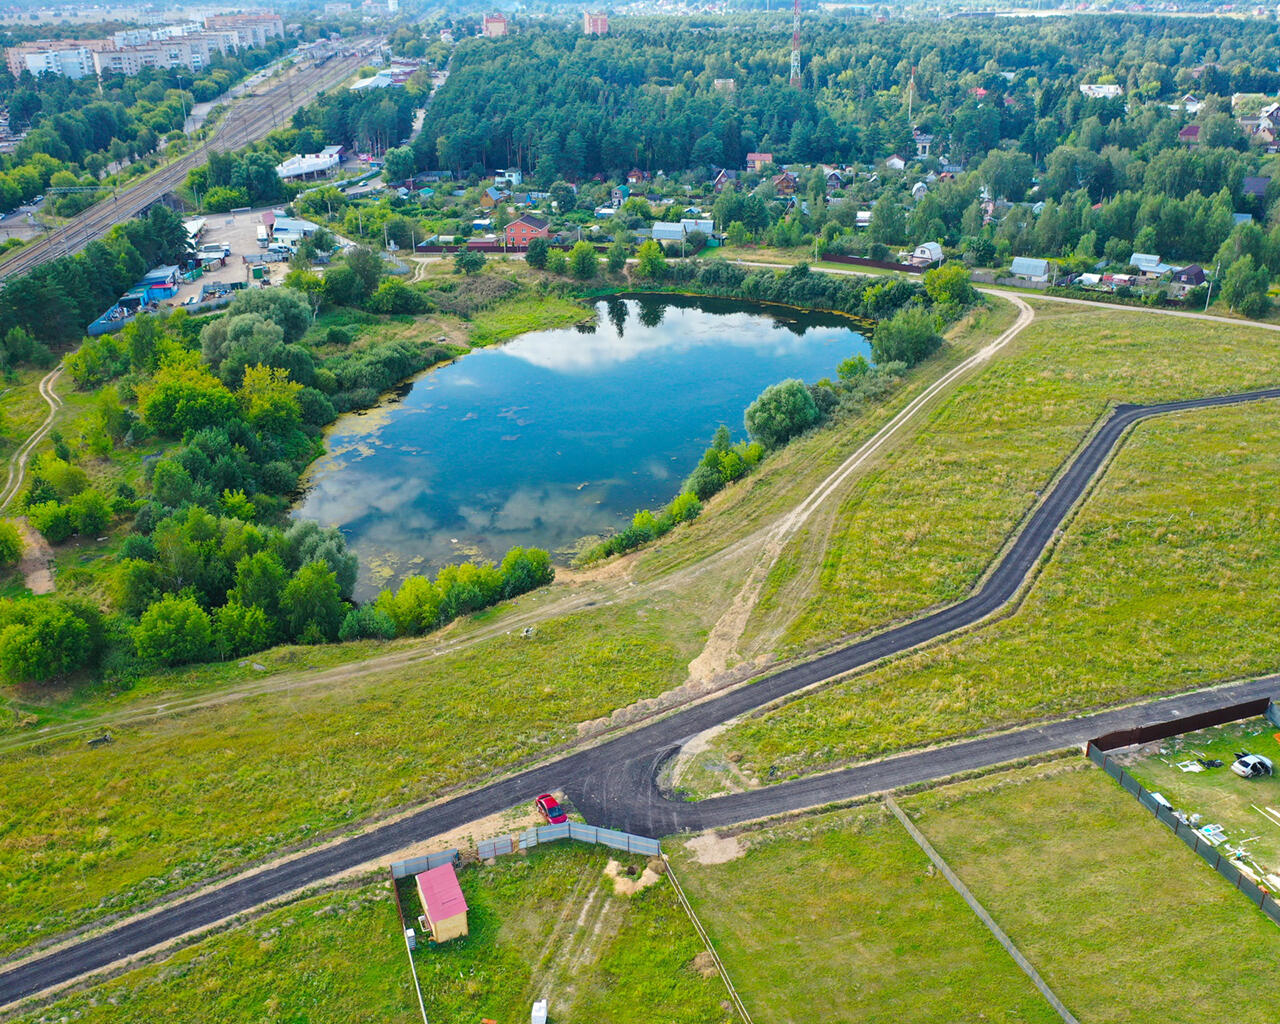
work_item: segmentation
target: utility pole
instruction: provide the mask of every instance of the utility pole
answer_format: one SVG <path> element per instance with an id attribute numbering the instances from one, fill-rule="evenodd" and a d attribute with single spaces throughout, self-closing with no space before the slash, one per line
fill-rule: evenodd
<path id="1" fill-rule="evenodd" d="M 1209 307 L 1212 294 L 1213 286 L 1214 281 L 1218 275 L 1220 268 L 1220 262 L 1215 264 L 1214 277 L 1209 279 L 1208 284 L 1208 290 L 1206 294 L 1206 298 L 1204 312 L 1208 312 Z"/>
<path id="2" fill-rule="evenodd" d="M 908 90 L 909 109 L 908 114 L 909 127 L 914 127 L 913 120 L 913 104 L 915 88 L 915 80 L 916 66 L 912 65 L 911 73 Z"/>
<path id="3" fill-rule="evenodd" d="M 801 87 L 800 33 L 800 22 L 801 0 L 794 0 L 793 23 L 793 33 L 790 70 L 790 86 L 797 88 Z"/>

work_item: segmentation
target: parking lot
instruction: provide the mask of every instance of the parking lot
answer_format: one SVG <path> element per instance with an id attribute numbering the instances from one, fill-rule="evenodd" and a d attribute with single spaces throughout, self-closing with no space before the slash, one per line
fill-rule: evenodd
<path id="1" fill-rule="evenodd" d="M 163 308 L 191 304 L 193 300 L 198 300 L 204 286 L 209 284 L 243 282 L 252 287 L 261 283 L 253 279 L 251 265 L 245 262 L 244 256 L 260 256 L 265 250 L 258 245 L 257 228 L 263 224 L 262 216 L 270 207 L 236 214 L 205 214 L 205 229 L 198 244 L 223 243 L 230 247 L 230 255 L 225 258 L 225 266 L 208 268 L 195 282 L 183 282 L 177 295 L 163 302 Z M 272 285 L 279 285 L 288 271 L 287 262 L 265 264 L 264 279 Z"/>

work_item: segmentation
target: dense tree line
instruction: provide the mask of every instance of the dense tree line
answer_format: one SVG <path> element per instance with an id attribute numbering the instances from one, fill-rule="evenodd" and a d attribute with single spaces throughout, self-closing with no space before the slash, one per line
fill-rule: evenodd
<path id="1" fill-rule="evenodd" d="M 1145 103 L 1191 91 L 1228 98 L 1234 92 L 1276 92 L 1280 81 L 1270 55 L 1277 42 L 1275 24 L 1143 17 L 888 22 L 818 17 L 807 19 L 803 90 L 788 88 L 788 32 L 778 16 L 709 20 L 636 20 L 602 38 L 583 37 L 573 27 L 523 26 L 518 34 L 496 40 L 469 40 L 456 47 L 449 80 L 436 97 L 416 153 L 421 164 L 466 173 L 501 166 L 520 166 L 546 186 L 559 177 L 580 181 L 596 173 L 616 174 L 632 167 L 670 172 L 714 166 L 740 167 L 747 151 L 772 151 L 777 162 L 872 162 L 895 151 L 914 156 L 913 126 L 927 131 L 959 162 L 980 160 L 1010 138 L 1038 164 L 1072 136 L 1094 153 L 1110 140 L 1105 132 L 1119 118 L 1115 144 L 1161 148 L 1175 143 L 1179 122 L 1163 105 Z M 1078 91 L 1080 81 L 1117 81 L 1127 92 L 1121 100 L 1090 99 Z M 1240 142 L 1216 106 L 1203 114 L 1212 144 Z M 1092 117 L 1104 132 L 1096 141 L 1080 126 Z"/>
<path id="2" fill-rule="evenodd" d="M 149 270 L 157 265 L 178 263 L 190 257 L 190 241 L 180 217 L 165 206 L 154 206 L 145 217 L 114 226 L 103 239 L 90 242 L 81 253 L 48 261 L 24 275 L 10 280 L 0 290 L 0 368 L 24 362 L 47 364 L 50 360 L 49 349 L 69 345 L 84 337 L 85 327 Z"/>

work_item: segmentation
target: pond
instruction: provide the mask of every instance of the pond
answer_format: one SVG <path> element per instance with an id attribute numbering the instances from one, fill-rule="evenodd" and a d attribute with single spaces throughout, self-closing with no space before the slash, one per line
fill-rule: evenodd
<path id="1" fill-rule="evenodd" d="M 719 300 L 664 297 L 602 300 L 594 304 L 595 321 L 572 328 L 535 332 L 425 372 L 391 401 L 365 414 L 345 415 L 329 430 L 326 454 L 311 467 L 295 517 L 340 527 L 360 561 L 359 600 L 404 577 L 472 558 L 496 560 L 515 545 L 546 547 L 563 563 L 578 539 L 622 528 L 638 508 L 658 508 L 674 497 L 722 422 L 741 440 L 744 409 L 764 388 L 783 379 L 835 377 L 836 364 L 855 353 L 870 357 L 870 346 L 846 318 Z"/>

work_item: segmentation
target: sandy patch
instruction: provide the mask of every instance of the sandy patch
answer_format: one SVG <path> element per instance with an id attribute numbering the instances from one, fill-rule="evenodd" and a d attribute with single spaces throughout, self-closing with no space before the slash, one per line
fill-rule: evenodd
<path id="1" fill-rule="evenodd" d="M 13 521 L 23 539 L 24 549 L 19 565 L 26 587 L 35 595 L 42 595 L 54 592 L 55 588 L 53 568 L 54 554 L 50 546 L 43 536 L 30 525 L 26 517 L 15 517 Z"/>
<path id="2" fill-rule="evenodd" d="M 747 847 L 738 837 L 721 837 L 714 832 L 707 832 L 686 842 L 685 847 L 700 865 L 712 865 L 730 862 L 739 858 L 745 854 Z"/>
<path id="3" fill-rule="evenodd" d="M 605 875 L 613 880 L 615 894 L 629 896 L 658 882 L 663 877 L 647 866 L 638 876 L 629 876 L 625 874 L 619 862 L 611 859 L 607 864 L 604 870 Z"/>

